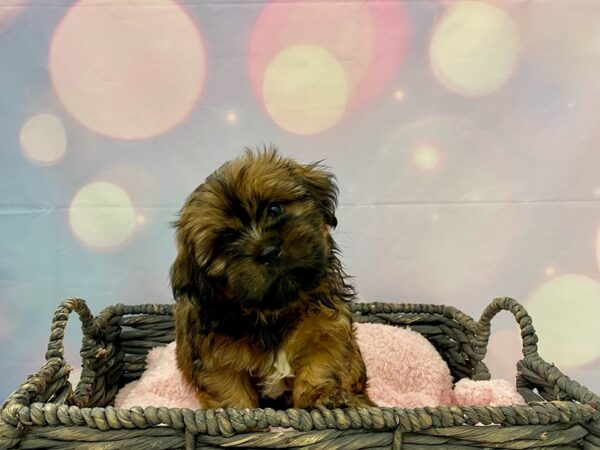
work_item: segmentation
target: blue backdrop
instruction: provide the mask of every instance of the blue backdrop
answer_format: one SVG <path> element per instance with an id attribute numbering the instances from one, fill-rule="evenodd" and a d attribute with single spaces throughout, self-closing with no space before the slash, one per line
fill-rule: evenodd
<path id="1" fill-rule="evenodd" d="M 107 0 L 0 0 L 0 399 L 5 397 L 42 364 L 53 310 L 64 296 L 84 297 L 95 313 L 111 303 L 171 302 L 167 274 L 174 255 L 173 231 L 169 226 L 188 193 L 224 161 L 239 154 L 243 147 L 272 143 L 302 162 L 324 159 L 338 176 L 341 193 L 337 237 L 345 261 L 363 299 L 452 304 L 477 317 L 494 296 L 510 295 L 526 304 L 539 331 L 541 354 L 582 383 L 600 391 L 600 128 L 598 124 L 600 52 L 600 3 L 582 0 L 459 2 L 441 0 L 364 2 Z M 512 378 L 520 344 L 515 325 L 506 318 L 495 325 L 488 361 L 495 377 Z M 67 357 L 77 363 L 79 334 L 77 321 L 69 327 Z"/>

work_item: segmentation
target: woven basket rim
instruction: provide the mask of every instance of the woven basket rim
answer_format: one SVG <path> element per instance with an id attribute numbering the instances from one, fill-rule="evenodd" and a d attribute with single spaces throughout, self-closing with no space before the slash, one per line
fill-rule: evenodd
<path id="1" fill-rule="evenodd" d="M 572 401 L 536 401 L 522 405 L 500 406 L 442 406 L 415 408 L 395 408 L 385 407 L 305 410 L 292 408 L 287 410 L 257 409 L 236 410 L 230 409 L 203 409 L 193 410 L 177 408 L 155 407 L 121 409 L 112 407 L 82 407 L 51 403 L 33 403 L 33 399 L 45 390 L 49 382 L 70 372 L 71 368 L 64 358 L 62 341 L 69 314 L 74 311 L 80 315 L 84 340 L 99 336 L 113 317 L 127 315 L 170 315 L 174 304 L 146 304 L 132 305 L 118 304 L 107 307 L 94 318 L 83 299 L 73 298 L 63 301 L 54 315 L 48 348 L 46 364 L 6 400 L 0 408 L 0 436 L 15 433 L 24 427 L 37 426 L 86 426 L 102 430 L 147 428 L 164 425 L 197 433 L 219 436 L 229 436 L 255 429 L 260 430 L 270 427 L 292 428 L 299 431 L 366 429 L 376 430 L 397 429 L 405 432 L 462 425 L 518 425 L 600 421 L 600 397 L 565 375 L 555 366 L 544 361 L 537 353 L 537 338 L 531 319 L 523 307 L 514 299 L 503 297 L 492 300 L 478 322 L 453 306 L 411 303 L 356 302 L 350 305 L 356 315 L 414 314 L 423 313 L 440 314 L 458 321 L 474 333 L 473 345 L 482 361 L 489 338 L 491 319 L 499 312 L 504 310 L 512 313 L 519 324 L 523 341 L 523 358 L 519 364 L 556 385 Z"/>

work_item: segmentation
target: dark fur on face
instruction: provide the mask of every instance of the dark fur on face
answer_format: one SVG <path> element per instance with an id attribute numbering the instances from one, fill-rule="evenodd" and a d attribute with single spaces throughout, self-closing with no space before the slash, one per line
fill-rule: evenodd
<path id="1" fill-rule="evenodd" d="M 335 216 L 337 192 L 333 176 L 318 164 L 303 165 L 282 157 L 274 149 L 256 153 L 249 151 L 243 156 L 225 164 L 212 174 L 189 196 L 176 223 L 177 256 L 171 271 L 172 286 L 177 300 L 175 311 L 178 365 L 195 389 L 202 404 L 208 407 L 257 407 L 264 396 L 284 399 L 287 407 L 371 405 L 366 393 L 365 369 L 354 335 L 347 303 L 354 294 L 346 280 L 329 230 L 337 224 Z"/>

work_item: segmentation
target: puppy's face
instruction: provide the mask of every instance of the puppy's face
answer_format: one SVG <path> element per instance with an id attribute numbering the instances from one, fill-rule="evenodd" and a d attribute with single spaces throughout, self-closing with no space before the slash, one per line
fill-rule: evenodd
<path id="1" fill-rule="evenodd" d="M 317 165 L 303 166 L 291 160 L 282 158 L 273 151 L 256 154 L 250 153 L 221 167 L 191 194 L 183 208 L 177 226 L 178 255 L 172 270 L 172 282 L 174 290 L 184 291 L 189 290 L 219 300 L 236 302 L 243 308 L 274 310 L 283 308 L 295 300 L 302 291 L 308 291 L 318 286 L 324 276 L 330 254 L 329 227 L 335 225 L 336 188 L 332 176 Z"/>

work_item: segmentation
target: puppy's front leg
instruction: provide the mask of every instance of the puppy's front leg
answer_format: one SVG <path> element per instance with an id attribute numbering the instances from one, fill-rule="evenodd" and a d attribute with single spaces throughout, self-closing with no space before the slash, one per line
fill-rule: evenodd
<path id="1" fill-rule="evenodd" d="M 366 368 L 356 341 L 349 311 L 342 309 L 336 311 L 323 307 L 317 309 L 309 310 L 286 341 L 284 350 L 288 358 L 295 377 L 292 393 L 294 407 L 308 409 L 316 407 L 336 408 L 343 407 L 361 407 L 374 406 L 367 393 L 367 381 Z"/>
<path id="2" fill-rule="evenodd" d="M 310 364 L 303 367 L 296 375 L 293 392 L 293 397 L 294 407 L 298 408 L 309 409 L 317 407 L 335 408 L 352 407 L 365 407 L 374 405 L 364 393 L 353 392 L 350 386 L 345 386 L 341 379 L 341 376 L 335 375 L 329 362 L 318 363 L 318 358 Z M 345 370 L 340 367 L 339 370 Z"/>
<path id="3" fill-rule="evenodd" d="M 294 382 L 293 395 L 293 403 L 296 408 L 310 409 L 315 407 L 322 406 L 332 408 L 346 406 L 349 395 L 339 387 L 339 380 L 335 379 L 329 364 L 321 358 L 313 358 L 311 363 L 305 365 L 297 371 Z"/>
<path id="4" fill-rule="evenodd" d="M 196 391 L 198 400 L 202 406 L 208 409 L 223 408 L 233 408 L 238 409 L 258 407 L 258 396 L 256 390 L 251 381 L 250 375 L 246 372 L 238 372 L 225 368 L 217 370 L 203 371 L 197 375 Z"/>

